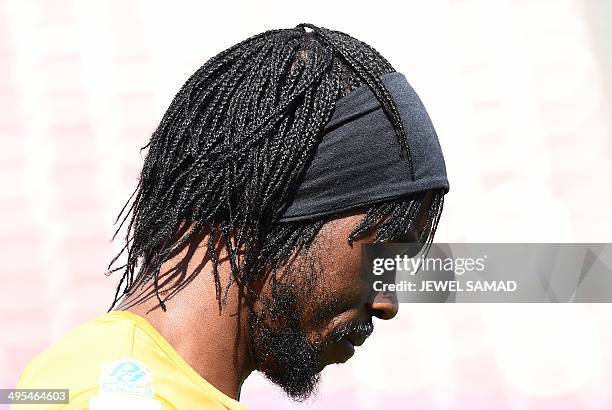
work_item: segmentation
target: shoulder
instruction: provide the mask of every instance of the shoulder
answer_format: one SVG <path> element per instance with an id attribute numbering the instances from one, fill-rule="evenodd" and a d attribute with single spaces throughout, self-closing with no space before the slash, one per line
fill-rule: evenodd
<path id="1" fill-rule="evenodd" d="M 24 368 L 17 383 L 17 388 L 68 388 L 74 391 L 86 391 L 96 389 L 98 384 L 101 363 L 131 355 L 131 332 L 129 324 L 115 320 L 107 315 L 103 315 L 81 324 L 72 329 L 33 358 Z"/>

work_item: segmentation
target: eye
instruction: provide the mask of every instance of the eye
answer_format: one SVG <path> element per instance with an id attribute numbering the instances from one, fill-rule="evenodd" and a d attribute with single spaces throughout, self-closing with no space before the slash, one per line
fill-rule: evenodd
<path id="1" fill-rule="evenodd" d="M 391 239 L 391 243 L 413 243 L 417 242 L 419 238 L 417 236 L 413 229 L 412 228 L 407 232 L 403 233 L 399 235 L 392 240 Z"/>

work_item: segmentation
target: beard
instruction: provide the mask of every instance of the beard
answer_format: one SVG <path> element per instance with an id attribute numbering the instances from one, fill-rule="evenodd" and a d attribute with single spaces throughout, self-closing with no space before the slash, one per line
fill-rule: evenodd
<path id="1" fill-rule="evenodd" d="M 317 305 L 314 309 L 314 319 L 310 320 L 309 325 L 316 327 L 324 324 L 343 311 L 345 304 L 333 297 L 324 302 L 319 297 L 313 297 L 316 286 L 303 285 L 303 269 L 293 272 L 295 279 L 302 278 L 300 286 L 295 280 L 290 283 L 278 283 L 270 298 L 259 298 L 265 307 L 262 312 L 256 313 L 252 308 L 249 313 L 249 333 L 252 355 L 256 369 L 262 373 L 266 378 L 278 386 L 294 401 L 304 401 L 316 393 L 320 380 L 320 374 L 323 369 L 322 356 L 327 347 L 351 333 L 367 337 L 373 332 L 373 325 L 371 321 L 363 324 L 350 323 L 334 330 L 328 337 L 311 340 L 304 325 L 306 321 L 304 316 L 305 306 Z M 318 276 L 314 270 L 309 269 L 310 279 L 307 283 L 314 284 Z"/>
<path id="2" fill-rule="evenodd" d="M 302 320 L 299 307 L 299 299 L 293 289 L 279 285 L 278 293 L 283 296 L 278 296 L 267 301 L 269 312 L 265 314 L 250 312 L 249 317 L 249 329 L 253 359 L 256 367 L 266 378 L 278 386 L 292 399 L 298 401 L 304 401 L 316 391 L 320 380 L 321 364 L 321 355 L 324 348 L 322 341 L 311 341 L 301 324 Z"/>

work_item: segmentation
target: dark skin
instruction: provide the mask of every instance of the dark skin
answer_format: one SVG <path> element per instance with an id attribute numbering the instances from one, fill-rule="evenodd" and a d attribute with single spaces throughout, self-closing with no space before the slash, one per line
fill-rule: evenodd
<path id="1" fill-rule="evenodd" d="M 243 381 L 256 369 L 249 345 L 247 311 L 242 288 L 235 283 L 230 286 L 226 302 L 221 309 L 217 298 L 211 263 L 206 263 L 207 237 L 197 237 L 191 246 L 167 261 L 161 268 L 160 283 L 171 276 L 178 263 L 186 263 L 184 270 L 188 279 L 179 292 L 171 292 L 179 283 L 170 279 L 160 290 L 161 297 L 167 296 L 165 313 L 159 306 L 152 290 L 152 282 L 138 287 L 120 303 L 117 309 L 130 311 L 146 318 L 196 372 L 227 396 L 238 400 Z M 375 317 L 385 320 L 394 318 L 399 310 L 395 293 L 382 292 L 376 295 L 372 303 L 364 304 L 361 299 L 360 278 L 360 244 L 373 242 L 374 232 L 350 245 L 347 241 L 348 236 L 366 214 L 352 211 L 326 223 L 316 237 L 311 250 L 316 256 L 322 273 L 309 291 L 304 310 L 302 326 L 312 340 L 324 339 L 337 329 L 349 323 L 362 324 Z M 330 363 L 343 363 L 353 355 L 354 347 L 362 344 L 365 340 L 356 334 L 349 334 L 341 340 L 326 347 L 321 357 L 320 370 Z M 427 210 L 431 202 L 431 196 L 428 192 L 411 235 L 405 241 L 415 241 L 424 228 Z M 230 279 L 231 269 L 225 249 L 219 246 L 220 256 L 218 270 L 223 290 Z M 332 317 L 320 317 L 317 307 L 324 301 L 335 301 Z M 271 281 L 266 279 L 253 285 L 256 292 L 264 296 L 271 296 Z M 288 280 L 292 264 L 301 264 L 301 255 L 294 255 L 288 263 L 289 268 L 278 276 L 278 282 Z M 308 279 L 299 277 L 290 279 L 304 282 L 304 286 L 309 286 Z"/>

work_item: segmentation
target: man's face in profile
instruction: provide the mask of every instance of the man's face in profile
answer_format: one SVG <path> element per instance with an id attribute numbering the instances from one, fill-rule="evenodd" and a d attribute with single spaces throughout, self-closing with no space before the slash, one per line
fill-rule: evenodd
<path id="1" fill-rule="evenodd" d="M 355 346 L 360 346 L 373 331 L 372 318 L 391 319 L 397 314 L 398 306 L 395 294 L 377 294 L 373 303 L 363 303 L 360 272 L 361 244 L 373 242 L 373 234 L 349 245 L 347 239 L 354 228 L 364 218 L 365 213 L 354 213 L 333 220 L 325 224 L 310 246 L 293 259 L 279 272 L 276 284 L 267 282 L 260 295 L 260 302 L 256 303 L 255 310 L 249 317 L 250 344 L 255 367 L 269 379 L 278 385 L 291 397 L 297 400 L 304 400 L 316 390 L 322 368 L 333 363 L 343 363 L 352 357 Z M 416 220 L 413 234 L 408 235 L 401 240 L 414 242 L 422 230 L 431 199 L 428 194 Z"/>

